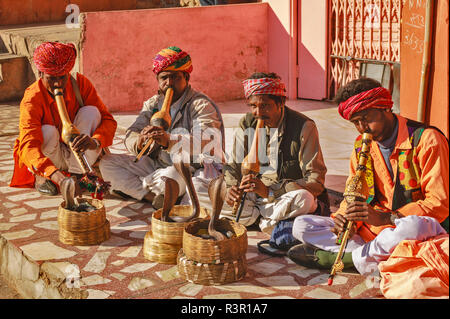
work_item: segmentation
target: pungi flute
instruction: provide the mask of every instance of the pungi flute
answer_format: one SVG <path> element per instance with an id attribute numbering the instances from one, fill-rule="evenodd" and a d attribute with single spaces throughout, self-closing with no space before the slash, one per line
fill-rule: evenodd
<path id="1" fill-rule="evenodd" d="M 255 135 L 249 152 L 242 162 L 241 169 L 241 176 L 244 176 L 253 173 L 257 175 L 259 174 L 260 166 L 258 157 L 258 153 L 259 133 L 260 129 L 264 127 L 264 120 L 258 119 L 256 127 Z M 242 212 L 247 192 L 239 191 L 239 200 L 234 203 L 232 213 L 234 217 L 236 214 L 236 222 L 238 222 Z"/>
<path id="2" fill-rule="evenodd" d="M 344 198 L 347 204 L 353 203 L 356 199 L 365 197 L 361 194 L 362 188 L 362 180 L 364 177 L 366 169 L 366 165 L 370 150 L 370 146 L 372 139 L 372 135 L 369 133 L 363 133 L 362 138 L 362 147 L 359 155 L 359 159 L 355 174 L 346 186 L 346 189 L 344 194 Z M 353 226 L 353 221 L 347 221 L 344 227 L 344 231 L 337 235 L 336 244 L 340 245 L 340 247 L 335 261 L 332 267 L 330 275 L 328 279 L 328 285 L 332 285 L 335 274 L 343 270 L 344 266 L 342 259 L 349 237 L 350 232 Z"/>
<path id="3" fill-rule="evenodd" d="M 55 88 L 54 91 L 55 100 L 57 105 L 58 112 L 62 122 L 62 128 L 61 137 L 64 143 L 69 146 L 76 159 L 80 166 L 82 170 L 83 174 L 94 172 L 87 160 L 84 153 L 74 151 L 72 147 L 72 142 L 76 136 L 80 135 L 79 130 L 71 122 L 68 114 L 63 96 L 63 90 L 60 88 Z"/>
<path id="4" fill-rule="evenodd" d="M 166 91 L 165 96 L 161 110 L 152 115 L 150 122 L 150 125 L 160 127 L 167 131 L 171 124 L 170 107 L 172 100 L 173 94 L 173 90 L 170 86 Z M 134 161 L 135 162 L 139 161 L 140 159 L 147 151 L 150 147 L 149 153 L 153 152 L 157 145 L 153 139 L 149 139 L 145 145 L 141 150 Z"/>

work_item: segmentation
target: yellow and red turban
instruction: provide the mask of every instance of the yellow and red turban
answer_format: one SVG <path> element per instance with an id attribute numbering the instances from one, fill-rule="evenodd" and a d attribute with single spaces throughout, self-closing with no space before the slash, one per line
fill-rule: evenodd
<path id="1" fill-rule="evenodd" d="M 366 91 L 360 93 L 351 97 L 345 101 L 339 104 L 338 111 L 341 116 L 345 119 L 350 120 L 353 115 L 358 112 L 371 108 L 388 109 L 392 109 L 393 103 L 391 95 L 387 89 L 383 87 L 376 87 L 376 88 Z"/>
<path id="2" fill-rule="evenodd" d="M 188 53 L 175 46 L 171 46 L 162 50 L 154 57 L 153 62 L 153 71 L 156 75 L 163 71 L 182 71 L 186 72 L 191 73 L 193 69 L 191 58 Z"/>
<path id="3" fill-rule="evenodd" d="M 77 53 L 75 47 L 72 43 L 66 44 L 61 43 L 57 42 L 46 42 L 40 45 L 34 52 L 33 59 L 36 66 L 38 70 L 46 74 L 53 76 L 61 76 L 69 73 L 72 69 L 75 63 Z"/>
<path id="4" fill-rule="evenodd" d="M 282 96 L 286 97 L 286 89 L 284 83 L 280 79 L 274 78 L 259 78 L 257 79 L 248 79 L 243 81 L 245 98 L 249 98 L 252 95 L 265 95 L 265 94 L 269 95 Z"/>

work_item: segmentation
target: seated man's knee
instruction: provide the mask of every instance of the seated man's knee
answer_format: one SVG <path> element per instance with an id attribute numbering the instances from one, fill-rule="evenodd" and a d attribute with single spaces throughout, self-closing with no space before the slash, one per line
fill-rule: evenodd
<path id="1" fill-rule="evenodd" d="M 413 215 L 409 215 L 398 220 L 395 230 L 396 234 L 400 237 L 406 240 L 425 240 L 427 237 L 432 236 L 439 234 L 442 228 L 439 224 L 434 218 L 430 217 L 419 216 Z"/>
<path id="2" fill-rule="evenodd" d="M 317 202 L 313 194 L 308 191 L 304 189 L 300 189 L 300 190 L 291 191 L 293 192 L 295 197 L 294 198 L 293 204 L 297 207 L 303 207 L 302 211 L 306 212 L 307 213 L 313 212 L 317 207 Z"/>
<path id="3" fill-rule="evenodd" d="M 42 125 L 41 129 L 43 136 L 43 143 L 41 147 L 45 155 L 45 153 L 54 151 L 59 145 L 60 137 L 59 131 L 58 130 L 55 126 L 51 125 L 43 124 L 45 125 Z"/>
<path id="4" fill-rule="evenodd" d="M 302 215 L 295 218 L 292 229 L 292 233 L 295 238 L 301 241 L 302 241 L 304 233 L 307 231 L 309 223 L 309 216 L 305 215 Z"/>
<path id="5" fill-rule="evenodd" d="M 83 106 L 85 107 L 81 107 L 78 111 L 78 114 L 85 116 L 87 116 L 90 118 L 101 118 L 101 116 L 100 112 L 98 108 L 94 106 Z"/>

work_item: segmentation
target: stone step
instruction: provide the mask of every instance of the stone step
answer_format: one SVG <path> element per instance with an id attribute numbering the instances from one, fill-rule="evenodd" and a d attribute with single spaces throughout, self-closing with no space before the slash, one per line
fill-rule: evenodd
<path id="1" fill-rule="evenodd" d="M 0 53 L 0 102 L 14 101 L 22 98 L 25 90 L 34 80 L 28 59 L 25 57 L 9 53 Z"/>
<path id="2" fill-rule="evenodd" d="M 70 42 L 75 44 L 78 52 L 78 46 L 80 33 L 80 29 L 73 29 L 67 28 L 65 24 L 61 23 L 57 24 L 53 23 L 45 24 L 32 24 L 26 25 L 4 26 L 0 26 L 0 68 L 0 102 L 8 101 L 22 98 L 25 89 L 38 78 L 38 74 L 32 59 L 34 51 L 41 43 L 48 41 L 56 41 L 66 43 Z M 79 71 L 79 56 L 78 54 L 73 71 Z"/>

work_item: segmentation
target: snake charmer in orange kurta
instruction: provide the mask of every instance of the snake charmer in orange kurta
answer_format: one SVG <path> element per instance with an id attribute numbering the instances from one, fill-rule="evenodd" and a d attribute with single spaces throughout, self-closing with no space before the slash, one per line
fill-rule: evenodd
<path id="1" fill-rule="evenodd" d="M 57 170 L 56 166 L 52 163 L 50 159 L 44 156 L 41 150 L 41 146 L 43 142 L 43 136 L 41 128 L 44 124 L 56 126 L 61 133 L 62 125 L 57 109 L 56 103 L 54 99 L 44 86 L 41 79 L 39 79 L 26 89 L 24 96 L 20 104 L 19 137 L 16 141 L 14 147 L 14 159 L 15 163 L 13 176 L 10 185 L 12 187 L 33 187 L 34 183 L 34 177 L 30 170 L 36 174 L 47 178 Z M 91 82 L 84 76 L 78 73 L 76 77 L 84 105 L 91 105 L 97 107 L 101 115 L 101 122 L 92 136 L 100 142 L 100 147 L 106 147 L 111 145 L 117 127 L 117 123 L 107 109 L 100 98 Z M 71 81 L 67 81 L 66 87 L 64 91 L 64 98 L 66 105 L 68 114 L 72 123 L 80 107 L 74 92 Z"/>

